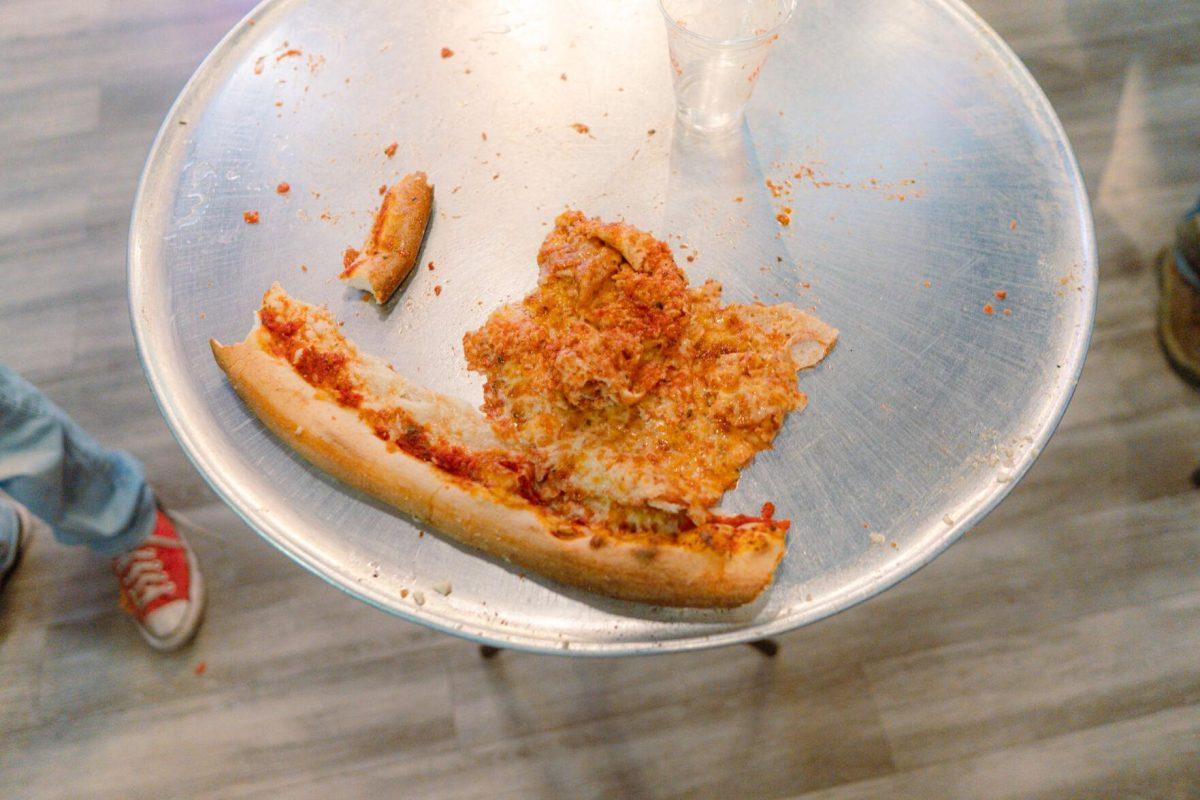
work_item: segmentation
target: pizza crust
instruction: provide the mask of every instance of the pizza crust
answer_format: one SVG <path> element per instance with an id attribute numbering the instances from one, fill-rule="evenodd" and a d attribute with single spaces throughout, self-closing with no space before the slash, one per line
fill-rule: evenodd
<path id="1" fill-rule="evenodd" d="M 520 497 L 500 496 L 486 488 L 450 474 L 429 463 L 390 447 L 363 424 L 354 410 L 342 406 L 307 383 L 287 362 L 264 349 L 257 326 L 243 342 L 227 346 L 210 340 L 214 356 L 242 400 L 274 434 L 317 467 L 348 484 L 427 523 L 460 543 L 565 584 L 621 599 L 663 606 L 706 607 L 734 607 L 752 601 L 768 584 L 785 548 L 783 532 L 757 537 L 757 544 L 730 554 L 622 538 L 598 526 L 581 526 L 551 515 Z"/>
<path id="2" fill-rule="evenodd" d="M 360 251 L 347 250 L 344 269 L 339 277 L 351 287 L 370 292 L 380 305 L 385 304 L 411 271 L 416 263 L 428 223 L 433 197 L 433 189 L 423 172 L 416 172 L 408 175 L 388 189 L 374 219 L 372 229 Z"/>

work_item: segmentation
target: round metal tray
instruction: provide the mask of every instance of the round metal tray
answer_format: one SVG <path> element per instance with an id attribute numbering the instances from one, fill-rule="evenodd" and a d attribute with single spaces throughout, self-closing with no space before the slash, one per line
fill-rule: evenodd
<path id="1" fill-rule="evenodd" d="M 621 654 L 684 650 L 750 640 L 811 623 L 880 592 L 927 563 L 997 504 L 1031 464 L 1065 410 L 1084 358 L 1095 304 L 1095 250 L 1085 191 L 1063 131 L 1045 98 L 1016 58 L 976 16 L 955 0 L 848 0 L 802 3 L 764 69 L 740 134 L 721 140 L 694 139 L 675 125 L 664 25 L 655 2 L 271 0 L 237 26 L 200 67 L 170 112 L 149 157 L 133 214 L 129 256 L 130 300 L 136 338 L 148 378 L 170 427 L 215 491 L 264 537 L 310 570 L 364 601 L 418 623 L 493 644 L 549 652 Z M 536 284 L 535 251 L 555 215 L 567 205 L 668 235 L 692 281 L 721 279 L 730 300 L 791 301 L 817 310 L 843 337 L 830 359 L 800 380 L 811 402 L 745 472 L 723 507 L 745 512 L 771 499 L 794 526 L 775 584 L 755 604 L 729 612 L 669 610 L 612 601 L 546 583 L 458 547 L 309 467 L 271 436 L 245 409 L 211 359 L 207 339 L 240 340 L 272 280 L 306 301 L 329 304 L 353 340 L 434 389 L 479 401 L 480 383 L 464 369 L 460 336 Z M 436 185 L 435 213 L 422 262 L 391 308 L 381 311 L 335 281 L 343 248 L 361 243 L 383 183 L 422 168 Z M 775 219 L 784 206 L 792 209 L 788 227 Z M 260 225 L 242 221 L 246 210 L 258 210 Z"/>

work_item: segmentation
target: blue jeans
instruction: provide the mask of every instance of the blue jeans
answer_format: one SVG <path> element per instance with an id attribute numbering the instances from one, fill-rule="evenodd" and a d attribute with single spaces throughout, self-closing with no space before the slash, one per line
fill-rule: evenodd
<path id="1" fill-rule="evenodd" d="M 146 483 L 140 463 L 127 453 L 105 449 L 31 385 L 7 368 L 0 366 L 0 489 L 50 525 L 57 539 L 64 544 L 84 544 L 103 555 L 117 555 L 131 550 L 150 534 L 155 524 L 156 504 L 153 492 Z M 0 539 L 15 529 L 16 516 L 0 502 Z"/>

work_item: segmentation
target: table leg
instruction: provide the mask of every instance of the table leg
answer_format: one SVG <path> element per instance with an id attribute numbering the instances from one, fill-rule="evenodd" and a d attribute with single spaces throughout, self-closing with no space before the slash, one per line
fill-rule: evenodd
<path id="1" fill-rule="evenodd" d="M 745 643 L 750 647 L 756 650 L 766 657 L 775 657 L 779 650 L 779 645 L 777 641 L 773 639 L 768 638 L 752 641 Z"/>

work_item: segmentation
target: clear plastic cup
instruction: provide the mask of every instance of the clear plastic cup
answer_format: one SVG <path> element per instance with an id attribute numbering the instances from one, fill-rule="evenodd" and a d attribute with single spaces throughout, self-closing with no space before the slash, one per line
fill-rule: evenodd
<path id="1" fill-rule="evenodd" d="M 685 124 L 700 131 L 711 132 L 727 130 L 739 125 L 771 46 L 795 8 L 796 0 L 658 0 L 666 23 L 675 97 L 678 115 Z"/>

